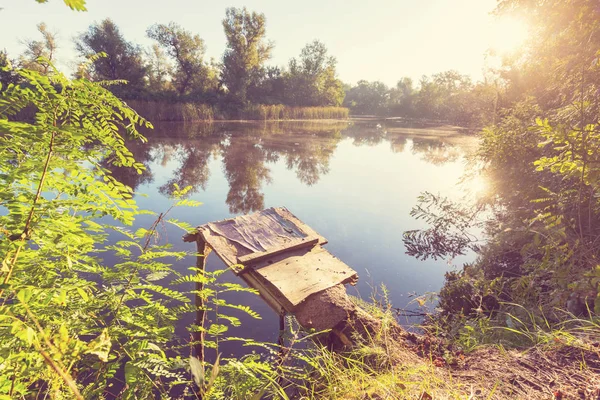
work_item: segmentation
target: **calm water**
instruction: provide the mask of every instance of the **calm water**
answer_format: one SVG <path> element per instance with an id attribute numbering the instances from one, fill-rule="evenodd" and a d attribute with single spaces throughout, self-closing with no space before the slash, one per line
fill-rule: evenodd
<path id="1" fill-rule="evenodd" d="M 465 157 L 472 149 L 476 140 L 450 131 L 400 128 L 394 126 L 378 127 L 376 122 L 297 123 L 241 123 L 187 124 L 159 125 L 149 136 L 149 144 L 132 146 L 136 158 L 147 165 L 148 171 L 143 175 L 117 173 L 121 179 L 136 189 L 139 206 L 158 212 L 166 211 L 170 204 L 168 194 L 173 183 L 194 186 L 191 198 L 203 202 L 199 208 L 180 208 L 172 211 L 171 217 L 196 225 L 274 206 L 285 206 L 330 241 L 326 248 L 357 271 L 361 280 L 356 287 L 349 287 L 349 293 L 368 299 L 381 284 L 388 286 L 390 302 L 396 307 L 415 308 L 411 296 L 440 290 L 446 270 L 453 267 L 442 260 L 421 262 L 405 255 L 401 234 L 406 230 L 424 227 L 408 215 L 418 196 L 424 190 L 459 197 L 464 189 L 457 185 L 465 170 Z M 249 305 L 263 316 L 261 321 L 246 319 L 242 327 L 230 330 L 234 336 L 243 336 L 265 341 L 277 338 L 278 318 L 256 295 L 236 294 L 229 297 L 229 301 Z M 162 235 L 177 249 L 194 250 L 194 245 L 182 243 L 182 232 L 168 228 Z M 207 265 L 210 270 L 222 269 L 225 265 L 212 254 Z M 193 258 L 176 265 L 182 273 L 196 262 Z M 137 224 L 146 228 L 151 222 L 151 218 L 141 218 Z M 226 273 L 223 279 L 239 282 L 231 273 Z M 181 334 L 185 325 L 193 322 L 181 321 Z M 237 352 L 233 347 L 223 351 Z M 466 259 L 453 261 L 458 264 Z"/>

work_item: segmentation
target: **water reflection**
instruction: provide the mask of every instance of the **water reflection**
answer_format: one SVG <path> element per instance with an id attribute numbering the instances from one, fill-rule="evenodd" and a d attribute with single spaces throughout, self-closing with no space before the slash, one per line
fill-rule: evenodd
<path id="1" fill-rule="evenodd" d="M 218 155 L 220 148 L 220 141 L 216 138 L 208 137 L 201 140 L 186 140 L 173 143 L 172 139 L 162 142 L 153 137 L 151 146 L 155 144 L 155 149 L 154 154 L 161 154 L 161 166 L 165 167 L 173 157 L 178 160 L 179 167 L 173 171 L 173 177 L 159 188 L 160 193 L 166 195 L 172 195 L 176 183 L 180 188 L 192 187 L 191 193 L 197 193 L 200 189 L 205 190 L 207 182 L 210 176 L 210 171 L 208 165 L 211 157 Z"/>
<path id="2" fill-rule="evenodd" d="M 443 260 L 419 262 L 403 254 L 402 231 L 424 228 L 423 221 L 412 218 L 409 213 L 419 194 L 426 190 L 452 195 L 461 190 L 455 186 L 464 171 L 462 156 L 477 142 L 454 131 L 402 127 L 371 122 L 350 124 L 346 122 L 324 123 L 238 123 L 166 124 L 146 133 L 147 144 L 132 143 L 131 148 L 138 160 L 148 167 L 142 176 L 123 169 L 114 169 L 116 177 L 145 195 L 137 197 L 139 207 L 160 213 L 170 208 L 172 202 L 167 198 L 175 183 L 181 187 L 192 186 L 191 198 L 204 204 L 196 209 L 182 207 L 171 210 L 170 217 L 196 225 L 274 206 L 286 206 L 305 222 L 329 240 L 328 250 L 357 271 L 360 277 L 358 285 L 349 289 L 350 293 L 367 299 L 382 282 L 389 288 L 389 301 L 396 307 L 414 307 L 408 294 L 439 290 L 449 267 Z M 235 336 L 251 337 L 259 341 L 276 340 L 278 318 L 259 297 L 231 291 L 227 302 L 246 305 L 263 316 L 260 324 L 242 319 L 242 331 L 231 332 Z M 162 237 L 171 243 L 176 251 L 195 251 L 179 239 L 181 234 L 177 229 L 166 227 Z M 209 257 L 207 268 L 212 272 L 226 267 L 217 257 Z M 176 261 L 174 268 L 184 274 L 194 260 Z M 148 228 L 153 220 L 142 215 L 133 228 Z M 194 322 L 191 315 L 180 322 L 178 334 L 187 335 L 185 327 Z M 231 343 L 224 353 L 246 354 Z M 239 279 L 232 274 L 222 274 L 222 280 L 239 283 Z"/>
<path id="3" fill-rule="evenodd" d="M 266 165 L 269 159 L 269 153 L 261 146 L 260 146 L 256 137 L 249 136 L 231 140 L 222 148 L 223 165 L 225 176 L 229 184 L 229 191 L 227 195 L 226 202 L 231 213 L 246 213 L 264 208 L 264 202 L 263 185 L 271 182 L 269 169 Z"/>
<path id="4" fill-rule="evenodd" d="M 438 131 L 384 127 L 375 123 L 351 123 L 340 121 L 326 123 L 319 122 L 221 123 L 174 124 L 157 125 L 153 131 L 145 132 L 149 140 L 146 144 L 130 143 L 130 147 L 137 160 L 147 165 L 147 169 L 141 176 L 129 169 L 112 167 L 114 175 L 124 183 L 136 190 L 140 185 L 152 183 L 154 178 L 153 168 L 165 168 L 172 163 L 176 164 L 175 168 L 171 167 L 171 177 L 159 187 L 159 192 L 164 195 L 172 194 L 175 184 L 182 188 L 192 186 L 191 194 L 206 190 L 211 173 L 211 160 L 220 159 L 223 173 L 228 184 L 229 189 L 225 200 L 231 213 L 235 214 L 251 212 L 265 208 L 265 187 L 272 183 L 271 166 L 282 161 L 288 170 L 293 171 L 297 179 L 306 186 L 316 185 L 330 170 L 330 162 L 342 140 L 350 140 L 354 146 L 374 146 L 387 142 L 394 153 L 402 153 L 410 149 L 411 154 L 419 154 L 424 161 L 436 165 L 456 161 L 466 150 L 467 141 L 455 139 L 462 137 L 458 132 L 449 131 L 438 137 L 432 136 Z"/>

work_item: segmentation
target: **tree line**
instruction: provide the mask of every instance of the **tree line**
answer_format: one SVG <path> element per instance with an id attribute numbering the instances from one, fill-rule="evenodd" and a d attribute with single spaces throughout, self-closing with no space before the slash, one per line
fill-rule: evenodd
<path id="1" fill-rule="evenodd" d="M 226 39 L 226 49 L 220 61 L 206 60 L 204 39 L 174 22 L 166 24 L 155 24 L 147 28 L 146 36 L 155 41 L 150 48 L 145 48 L 126 39 L 116 24 L 110 19 L 95 23 L 75 38 L 75 45 L 78 55 L 85 61 L 76 73 L 76 77 L 84 77 L 94 81 L 125 80 L 127 84 L 109 86 L 110 90 L 119 97 L 127 99 L 162 100 L 172 102 L 194 102 L 210 104 L 223 104 L 231 108 L 243 108 L 250 104 L 279 104 L 310 107 L 341 106 L 344 96 L 343 86 L 336 73 L 336 60 L 321 41 L 315 40 L 307 44 L 296 58 L 292 58 L 287 66 L 279 67 L 265 64 L 271 57 L 274 44 L 266 39 L 266 19 L 264 14 L 250 11 L 245 8 L 228 8 L 222 23 Z M 42 39 L 25 42 L 26 50 L 12 63 L 47 74 L 49 64 L 56 60 L 57 45 L 55 34 L 42 22 L 37 26 Z M 13 78 L 6 71 L 0 77 L 3 83 L 10 83 Z M 6 65 L 9 60 L 5 51 L 0 56 L 0 65 Z"/>
<path id="2" fill-rule="evenodd" d="M 423 76 L 417 85 L 408 77 L 401 78 L 394 87 L 389 87 L 382 82 L 361 80 L 355 86 L 345 85 L 346 96 L 343 104 L 352 110 L 353 114 L 361 115 L 374 115 L 443 121 L 457 125 L 482 127 L 493 122 L 495 114 L 505 99 L 503 90 L 496 80 L 487 79 L 480 82 L 473 82 L 471 78 L 456 71 L 451 70 L 428 76 Z"/>
<path id="3" fill-rule="evenodd" d="M 268 65 L 274 48 L 274 44 L 266 39 L 266 15 L 241 8 L 228 8 L 222 23 L 226 39 L 226 48 L 220 61 L 205 58 L 206 48 L 203 38 L 174 22 L 150 25 L 145 34 L 154 42 L 148 49 L 127 40 L 113 21 L 108 19 L 93 24 L 75 38 L 75 47 L 80 58 L 86 60 L 75 74 L 93 81 L 122 80 L 127 81 L 127 85 L 115 85 L 108 87 L 115 95 L 128 100 L 144 100 L 174 103 L 189 102 L 217 106 L 227 114 L 234 115 L 236 110 L 246 109 L 251 105 L 284 105 L 292 107 L 347 107 L 354 115 L 373 115 L 435 120 L 466 126 L 483 126 L 493 121 L 504 94 L 496 79 L 487 79 L 482 82 L 473 82 L 470 78 L 455 71 L 446 71 L 429 77 L 425 76 L 416 84 L 411 78 L 402 78 L 391 88 L 381 82 L 360 80 L 356 85 L 345 84 L 337 77 L 336 60 L 321 41 L 315 40 L 309 43 L 285 66 Z M 12 63 L 44 73 L 48 72 L 49 63 L 56 61 L 57 48 L 55 34 L 42 22 L 38 27 L 40 39 L 27 41 L 25 51 Z M 8 84 L 14 81 L 9 72 L 0 71 L 0 82 Z M 5 51 L 0 53 L 0 66 L 9 63 L 9 58 Z"/>

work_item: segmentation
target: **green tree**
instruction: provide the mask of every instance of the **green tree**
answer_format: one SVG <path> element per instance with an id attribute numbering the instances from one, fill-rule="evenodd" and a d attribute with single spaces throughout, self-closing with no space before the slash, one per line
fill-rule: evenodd
<path id="1" fill-rule="evenodd" d="M 148 81 L 148 85 L 151 92 L 163 92 L 169 89 L 171 85 L 170 81 L 173 71 L 172 65 L 168 59 L 164 49 L 157 44 L 153 44 L 150 51 L 148 51 L 146 57 L 147 61 Z"/>
<path id="2" fill-rule="evenodd" d="M 57 48 L 55 34 L 49 31 L 45 23 L 41 23 L 37 25 L 38 30 L 42 36 L 42 40 L 30 40 L 25 43 L 26 49 L 22 56 L 20 58 L 20 62 L 23 66 L 25 68 L 38 71 L 44 74 L 48 73 L 50 64 L 54 61 Z"/>
<path id="3" fill-rule="evenodd" d="M 166 50 L 169 55 L 175 61 L 175 69 L 172 75 L 172 83 L 176 90 L 180 96 L 187 95 L 193 93 L 203 93 L 216 89 L 217 83 L 216 72 L 204 62 L 205 47 L 204 42 L 199 35 L 195 35 L 173 22 L 167 25 L 161 24 L 157 24 L 150 27 L 147 31 L 148 37 L 157 41 L 160 46 Z"/>
<path id="4" fill-rule="evenodd" d="M 389 88 L 383 83 L 378 81 L 370 82 L 361 79 L 356 86 L 352 87 L 346 92 L 346 96 L 344 102 L 345 106 L 351 108 L 353 113 L 360 114 L 383 115 L 387 115 L 390 99 Z"/>
<path id="5" fill-rule="evenodd" d="M 141 48 L 125 40 L 118 28 L 112 20 L 106 19 L 101 22 L 92 24 L 86 32 L 81 33 L 75 41 L 77 51 L 87 59 L 99 53 L 105 53 L 106 57 L 95 58 L 89 71 L 89 78 L 95 81 L 112 80 L 127 80 L 127 85 L 117 85 L 110 88 L 119 96 L 135 97 L 145 86 L 146 68 L 143 61 Z"/>
<path id="6" fill-rule="evenodd" d="M 227 47 L 224 54 L 221 75 L 222 82 L 227 89 L 233 101 L 241 105 L 246 105 L 249 87 L 256 86 L 264 73 L 263 65 L 270 57 L 273 45 L 265 41 L 266 29 L 266 20 L 265 15 L 254 12 L 249 12 L 245 7 L 241 9 L 229 7 L 226 11 L 226 16 L 222 23 L 227 41 Z"/>
<path id="7" fill-rule="evenodd" d="M 388 112 L 394 116 L 411 117 L 414 113 L 414 98 L 416 92 L 411 78 L 405 77 L 397 82 L 396 87 L 391 88 L 389 94 L 389 101 Z"/>
<path id="8" fill-rule="evenodd" d="M 597 61 L 600 40 L 599 9 L 596 0 L 556 1 L 503 0 L 499 2 L 498 13 L 515 12 L 525 15 L 531 24 L 532 39 L 520 54 L 505 60 L 499 75 L 505 79 L 506 90 L 499 94 L 496 88 L 488 98 L 501 97 L 498 122 L 481 132 L 481 144 L 475 161 L 489 184 L 489 192 L 478 207 L 458 207 L 436 197 L 423 197 L 413 214 L 429 221 L 432 228 L 417 233 L 408 231 L 405 241 L 412 254 L 447 255 L 470 248 L 479 254 L 476 262 L 465 267 L 461 274 L 449 276 L 440 305 L 452 307 L 452 296 L 459 296 L 451 290 L 468 284 L 481 297 L 491 295 L 523 306 L 534 314 L 540 309 L 550 323 L 563 320 L 565 314 L 555 313 L 556 308 L 590 317 L 590 311 L 600 314 L 600 271 L 597 260 L 600 238 L 600 134 L 600 118 L 598 96 L 600 85 L 600 67 Z M 477 226 L 484 231 L 488 239 L 482 247 L 463 233 L 476 223 L 482 209 L 487 211 L 487 218 Z M 450 75 L 443 77 L 442 86 L 452 91 L 460 87 L 449 82 Z M 461 311 L 449 308 L 445 310 L 448 316 L 456 315 Z M 490 85 L 482 88 L 484 100 Z M 502 305 L 505 311 L 512 312 L 511 305 Z M 438 206 L 438 214 L 430 212 Z"/>
<path id="9" fill-rule="evenodd" d="M 336 78 L 336 58 L 328 55 L 327 47 L 321 42 L 316 40 L 303 47 L 299 59 L 294 58 L 289 61 L 289 70 L 286 77 L 286 94 L 287 102 L 293 105 L 302 106 L 338 106 L 342 104 L 345 95 L 342 82 Z"/>

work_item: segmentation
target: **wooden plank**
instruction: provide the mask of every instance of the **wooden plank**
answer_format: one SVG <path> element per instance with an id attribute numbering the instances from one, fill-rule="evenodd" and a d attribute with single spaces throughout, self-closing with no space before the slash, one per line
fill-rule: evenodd
<path id="1" fill-rule="evenodd" d="M 203 241 L 214 250 L 221 260 L 250 286 L 258 290 L 262 298 L 277 312 L 291 312 L 309 296 L 339 284 L 356 282 L 357 276 L 355 271 L 320 246 L 328 241 L 300 220 L 285 208 L 271 208 L 257 213 L 217 222 L 209 223 L 198 227 L 197 240 Z"/>
<path id="2" fill-rule="evenodd" d="M 316 236 L 320 238 L 319 244 L 324 245 L 328 243 L 327 239 L 319 234 L 312 228 L 303 222 L 293 214 L 285 207 L 277 207 L 272 209 L 278 214 L 287 220 L 291 221 L 295 225 L 308 236 Z"/>
<path id="3" fill-rule="evenodd" d="M 209 245 L 215 252 L 219 257 L 228 267 L 232 267 L 233 265 L 237 264 L 237 251 L 234 245 L 233 245 L 225 238 L 213 232 L 209 229 L 203 226 L 198 228 L 198 232 L 202 237 Z"/>
<path id="4" fill-rule="evenodd" d="M 243 265 L 239 265 L 238 258 L 258 253 L 251 249 L 266 248 L 267 253 L 271 249 L 289 245 L 303 239 L 317 237 L 319 244 L 324 245 L 328 241 L 284 208 L 271 208 L 257 213 L 202 225 L 198 227 L 198 233 L 210 246 L 224 263 L 238 276 L 244 269 Z M 248 237 L 259 228 L 251 226 L 256 223 L 263 228 L 270 226 L 275 230 L 266 240 L 257 242 L 253 240 L 248 243 Z M 223 235 L 225 230 L 231 233 L 231 225 L 237 225 L 235 232 L 235 237 L 230 238 Z M 273 226 L 272 222 L 278 222 L 277 226 Z M 192 240 L 191 234 L 186 240 Z"/>
<path id="5" fill-rule="evenodd" d="M 301 249 L 281 255 L 277 255 L 255 265 L 252 269 L 263 282 L 267 282 L 275 288 L 286 301 L 294 308 L 310 295 L 337 285 L 356 281 L 357 275 L 355 271 L 320 246 L 309 249 Z"/>
<path id="6" fill-rule="evenodd" d="M 276 247 L 263 252 L 253 253 L 244 256 L 238 257 L 238 262 L 247 266 L 273 256 L 289 251 L 300 249 L 306 247 L 311 247 L 317 244 L 320 239 L 316 235 L 311 237 L 307 237 L 298 242 L 294 242 L 287 244 L 283 244 Z"/>
<path id="7" fill-rule="evenodd" d="M 254 274 L 250 272 L 240 276 L 248 286 L 257 290 L 258 290 L 260 296 L 276 313 L 281 315 L 287 311 L 286 306 L 282 303 L 281 299 L 280 294 L 274 293 L 267 286 L 260 282 Z M 287 308 L 291 309 L 288 304 Z"/>

